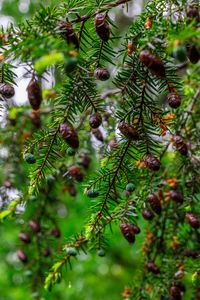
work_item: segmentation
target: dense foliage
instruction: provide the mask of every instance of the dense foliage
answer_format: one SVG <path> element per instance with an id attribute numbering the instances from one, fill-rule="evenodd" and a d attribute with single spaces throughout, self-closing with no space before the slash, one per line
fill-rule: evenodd
<path id="1" fill-rule="evenodd" d="M 130 0 L 70 0 L 58 1 L 30 1 L 25 20 L 15 7 L 19 1 L 4 1 L 2 7 L 3 13 L 11 15 L 15 20 L 6 27 L 2 26 L 0 36 L 0 110 L 2 119 L 0 153 L 1 160 L 0 217 L 1 246 L 0 283 L 3 288 L 0 295 L 0 300 L 30 298 L 41 299 L 118 299 L 200 299 L 200 157 L 199 110 L 200 106 L 199 65 L 200 55 L 199 6 L 198 1 L 177 0 L 148 0 L 141 14 L 131 19 L 124 16 L 122 9 L 127 12 L 131 9 Z M 28 79 L 27 100 L 22 106 L 15 102 L 15 91 L 20 82 Z M 24 75 L 18 76 L 20 69 Z"/>

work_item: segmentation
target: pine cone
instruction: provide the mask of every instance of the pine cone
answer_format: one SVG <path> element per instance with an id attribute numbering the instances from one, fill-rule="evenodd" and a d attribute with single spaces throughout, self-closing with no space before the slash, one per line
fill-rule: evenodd
<path id="1" fill-rule="evenodd" d="M 34 233 L 37 233 L 41 231 L 41 228 L 39 223 L 33 220 L 30 220 L 29 223 L 30 228 L 31 228 Z"/>
<path id="2" fill-rule="evenodd" d="M 108 80 L 110 78 L 110 74 L 108 70 L 104 68 L 100 68 L 100 67 L 96 69 L 94 73 L 94 77 L 99 80 L 104 81 Z"/>
<path id="3" fill-rule="evenodd" d="M 157 194 L 151 193 L 150 193 L 147 198 L 148 202 L 149 202 L 152 209 L 155 213 L 160 214 L 161 212 L 161 204 L 157 196 L 155 195 Z"/>
<path id="4" fill-rule="evenodd" d="M 59 130 L 65 141 L 71 148 L 76 149 L 79 147 L 79 139 L 77 134 L 73 126 L 68 123 L 62 123 L 64 124 L 60 124 L 60 128 Z"/>
<path id="5" fill-rule="evenodd" d="M 170 92 L 167 97 L 167 101 L 170 107 L 175 108 L 179 107 L 181 104 L 181 97 L 175 92 Z"/>
<path id="6" fill-rule="evenodd" d="M 29 260 L 28 259 L 26 255 L 22 250 L 18 250 L 17 252 L 17 256 L 21 262 L 22 261 L 24 263 L 25 263 Z"/>
<path id="7" fill-rule="evenodd" d="M 169 194 L 170 199 L 171 199 L 179 203 L 183 203 L 183 194 L 180 192 L 176 190 L 171 190 L 170 189 Z"/>
<path id="8" fill-rule="evenodd" d="M 181 300 L 182 298 L 180 289 L 176 286 L 172 286 L 170 289 L 171 300 Z"/>
<path id="9" fill-rule="evenodd" d="M 139 227 L 135 224 L 131 224 L 131 226 L 135 234 L 139 234 L 141 231 Z"/>
<path id="10" fill-rule="evenodd" d="M 62 21 L 61 23 L 60 21 L 59 27 L 59 31 L 63 39 L 66 40 L 68 44 L 72 44 L 77 48 L 79 48 L 79 40 L 75 32 L 74 31 L 74 30 L 71 23 Z"/>
<path id="11" fill-rule="evenodd" d="M 0 86 L 0 94 L 1 94 L 6 98 L 10 98 L 14 96 L 15 92 L 14 88 L 10 85 L 8 84 L 1 83 Z"/>
<path id="12" fill-rule="evenodd" d="M 140 61 L 155 75 L 158 77 L 163 78 L 165 78 L 165 68 L 163 63 L 160 57 L 153 54 L 150 51 L 146 50 L 142 50 L 139 56 Z"/>
<path id="13" fill-rule="evenodd" d="M 160 169 L 160 161 L 154 156 L 150 154 L 148 154 L 144 159 L 144 161 L 146 165 L 146 167 L 150 169 L 150 170 L 157 171 Z"/>
<path id="14" fill-rule="evenodd" d="M 102 132 L 97 128 L 98 129 L 92 129 L 92 133 L 98 141 L 103 142 L 104 140 Z"/>
<path id="15" fill-rule="evenodd" d="M 192 228 L 196 229 L 200 228 L 200 220 L 195 214 L 191 213 L 186 213 L 186 219 L 187 219 L 189 223 Z"/>
<path id="16" fill-rule="evenodd" d="M 133 224 L 122 223 L 124 224 L 120 224 L 120 229 L 122 233 L 126 240 L 130 243 L 134 243 L 135 239 L 135 232 L 133 226 L 132 226 Z"/>
<path id="17" fill-rule="evenodd" d="M 72 166 L 68 168 L 69 174 L 71 177 L 75 178 L 78 182 L 82 182 L 83 180 L 83 173 L 80 167 L 76 166 L 77 165 L 72 165 Z"/>
<path id="18" fill-rule="evenodd" d="M 40 107 L 42 100 L 42 93 L 41 88 L 37 79 L 33 76 L 27 87 L 28 97 L 29 101 L 31 105 L 34 110 L 38 110 Z"/>
<path id="19" fill-rule="evenodd" d="M 77 193 L 76 187 L 72 184 L 71 183 L 68 187 L 68 191 L 69 193 L 72 197 L 76 197 Z"/>
<path id="20" fill-rule="evenodd" d="M 35 127 L 39 129 L 40 127 L 41 129 L 41 125 L 42 125 L 39 111 L 35 111 L 33 110 L 30 115 L 30 118 L 32 123 Z"/>
<path id="21" fill-rule="evenodd" d="M 51 249 L 49 248 L 44 248 L 46 249 L 42 249 L 44 250 L 42 251 L 44 256 L 47 257 L 51 255 Z"/>
<path id="22" fill-rule="evenodd" d="M 100 13 L 96 15 L 95 20 L 95 28 L 98 35 L 101 39 L 102 41 L 107 42 L 109 39 L 110 34 L 109 25 L 107 21 L 106 22 L 106 17 L 102 14 Z"/>
<path id="23" fill-rule="evenodd" d="M 197 49 L 195 45 L 186 44 L 188 45 L 186 45 L 187 55 L 191 63 L 194 64 L 198 63 L 199 59 L 200 59 L 200 53 L 198 49 Z"/>
<path id="24" fill-rule="evenodd" d="M 137 132 L 136 128 L 134 128 L 131 124 L 124 122 L 120 122 L 118 127 L 121 133 L 127 138 L 131 140 L 138 140 L 139 138 L 138 132 Z"/>
<path id="25" fill-rule="evenodd" d="M 52 235 L 56 238 L 60 238 L 61 234 L 60 229 L 58 228 L 53 228 L 51 231 Z"/>
<path id="26" fill-rule="evenodd" d="M 198 23 L 199 21 L 199 11 L 198 6 L 190 5 L 189 5 L 186 11 L 187 18 L 188 18 L 190 22 L 194 20 L 195 19 Z"/>
<path id="27" fill-rule="evenodd" d="M 85 153 L 82 152 L 80 155 L 81 160 L 80 165 L 82 165 L 84 169 L 88 169 L 91 161 L 91 157 Z"/>
<path id="28" fill-rule="evenodd" d="M 186 288 L 183 282 L 179 281 L 175 281 L 173 284 L 173 286 L 177 287 L 181 290 L 180 291 L 184 293 L 186 290 Z"/>
<path id="29" fill-rule="evenodd" d="M 19 235 L 19 239 L 25 243 L 25 244 L 29 244 L 31 241 L 31 240 L 28 234 L 21 232 Z"/>
<path id="30" fill-rule="evenodd" d="M 171 140 L 172 140 L 174 146 L 181 154 L 186 156 L 188 152 L 187 144 L 184 142 L 181 136 L 175 135 L 177 136 L 172 136 Z"/>
<path id="31" fill-rule="evenodd" d="M 89 122 L 89 123 L 91 127 L 92 128 L 96 129 L 97 128 L 101 125 L 102 121 L 102 118 L 100 113 L 98 112 L 93 113 L 90 117 Z"/>
<path id="32" fill-rule="evenodd" d="M 154 216 L 150 210 L 146 209 L 145 208 L 142 212 L 142 215 L 144 219 L 148 220 L 152 220 L 154 217 Z"/>
<path id="33" fill-rule="evenodd" d="M 146 263 L 145 266 L 149 272 L 150 272 L 157 275 L 158 274 L 160 273 L 160 269 L 158 267 L 153 261 L 150 261 Z"/>

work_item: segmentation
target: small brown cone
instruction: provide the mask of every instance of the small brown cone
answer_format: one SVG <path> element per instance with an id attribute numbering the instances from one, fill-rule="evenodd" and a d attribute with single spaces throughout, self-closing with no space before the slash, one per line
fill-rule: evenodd
<path id="1" fill-rule="evenodd" d="M 95 23 L 95 28 L 98 35 L 101 39 L 103 42 L 107 42 L 109 39 L 110 34 L 109 25 L 106 19 L 105 15 L 104 15 L 100 13 L 96 15 L 94 25 Z"/>
<path id="2" fill-rule="evenodd" d="M 200 220 L 195 214 L 191 213 L 186 213 L 186 218 L 188 221 L 188 222 L 192 228 L 196 229 L 200 228 Z"/>
<path id="3" fill-rule="evenodd" d="M 132 243 L 130 244 L 134 243 L 135 239 L 135 232 L 133 227 L 132 224 L 124 223 L 122 224 L 120 224 L 120 228 L 121 232 L 126 240 L 130 243 Z"/>
<path id="4" fill-rule="evenodd" d="M 187 145 L 184 141 L 181 136 L 175 135 L 174 137 L 173 135 L 171 139 L 174 146 L 182 155 L 186 156 L 188 153 L 188 149 Z"/>
<path id="5" fill-rule="evenodd" d="M 98 112 L 93 113 L 90 117 L 89 122 L 89 123 L 91 127 L 91 128 L 95 129 L 99 127 L 100 126 L 102 122 L 102 118 L 100 113 Z"/>
<path id="6" fill-rule="evenodd" d="M 181 104 L 181 98 L 176 92 L 173 92 L 169 93 L 167 97 L 167 101 L 170 107 L 174 108 L 178 108 Z"/>
<path id="7" fill-rule="evenodd" d="M 62 21 L 62 22 L 59 23 L 59 31 L 63 39 L 67 41 L 68 44 L 72 44 L 77 48 L 79 48 L 79 41 L 78 37 L 74 31 L 73 27 L 71 23 Z"/>
<path id="8" fill-rule="evenodd" d="M 151 193 L 150 193 L 147 198 L 148 201 L 152 209 L 156 214 L 160 214 L 161 212 L 161 205 L 160 201 L 156 195 L 157 194 Z"/>
<path id="9" fill-rule="evenodd" d="M 147 50 L 142 50 L 139 56 L 140 61 L 155 75 L 160 78 L 165 78 L 165 68 L 163 63 L 160 57 L 151 53 L 151 52 Z"/>
<path id="10" fill-rule="evenodd" d="M 150 261 L 146 263 L 145 266 L 148 271 L 156 275 L 160 273 L 160 269 L 158 267 L 153 261 Z"/>
<path id="11" fill-rule="evenodd" d="M 128 123 L 124 122 L 120 122 L 119 126 L 118 127 L 121 133 L 127 138 L 131 140 L 138 140 L 139 138 L 138 132 L 137 131 L 135 127 Z"/>
<path id="12" fill-rule="evenodd" d="M 75 165 L 73 165 L 69 167 L 68 170 L 70 176 L 74 178 L 79 182 L 82 182 L 83 180 L 83 173 L 80 167 Z"/>
<path id="13" fill-rule="evenodd" d="M 14 96 L 15 92 L 14 88 L 12 88 L 14 87 L 8 84 L 2 83 L 0 83 L 0 94 L 6 98 L 10 98 Z"/>
<path id="14" fill-rule="evenodd" d="M 60 126 L 59 131 L 66 142 L 71 148 L 76 149 L 79 147 L 79 139 L 77 133 L 73 127 L 73 126 L 68 123 L 61 123 Z"/>
<path id="15" fill-rule="evenodd" d="M 108 80 L 110 78 L 110 74 L 108 70 L 107 69 L 98 67 L 94 72 L 94 77 L 99 80 L 104 81 Z"/>
<path id="16" fill-rule="evenodd" d="M 35 76 L 33 76 L 27 87 L 28 97 L 31 106 L 34 110 L 38 110 L 40 107 L 42 100 L 42 91 L 38 81 Z"/>
<path id="17" fill-rule="evenodd" d="M 160 160 L 153 155 L 152 154 L 148 154 L 144 159 L 145 164 L 147 168 L 154 171 L 158 171 L 160 168 Z"/>

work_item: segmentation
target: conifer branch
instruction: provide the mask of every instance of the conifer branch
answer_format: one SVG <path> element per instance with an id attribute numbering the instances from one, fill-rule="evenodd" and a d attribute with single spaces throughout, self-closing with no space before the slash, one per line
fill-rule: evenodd
<path id="1" fill-rule="evenodd" d="M 110 196 L 110 192 L 111 192 L 114 187 L 115 189 L 118 173 L 121 169 L 123 162 L 124 159 L 126 155 L 131 144 L 131 141 L 129 140 L 124 147 L 123 151 L 122 149 L 122 154 L 119 159 L 118 164 L 114 171 L 112 173 L 112 178 L 113 179 L 109 180 L 109 185 L 104 197 L 103 201 L 100 206 L 100 208 L 97 213 L 93 223 L 90 226 L 95 230 L 99 222 L 99 221 L 102 217 L 104 210 L 106 210 L 108 214 L 107 205 L 107 201 Z"/>

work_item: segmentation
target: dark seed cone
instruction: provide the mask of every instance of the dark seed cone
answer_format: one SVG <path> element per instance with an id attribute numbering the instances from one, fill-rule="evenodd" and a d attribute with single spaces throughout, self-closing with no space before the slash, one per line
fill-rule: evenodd
<path id="1" fill-rule="evenodd" d="M 90 117 L 89 122 L 89 123 L 91 127 L 92 128 L 96 129 L 97 128 L 101 125 L 102 121 L 102 118 L 100 113 L 98 112 L 93 113 Z"/>
<path id="2" fill-rule="evenodd" d="M 139 234 L 141 231 L 139 227 L 135 224 L 131 224 L 131 226 L 135 234 Z"/>
<path id="3" fill-rule="evenodd" d="M 182 298 L 181 294 L 181 290 L 176 286 L 172 286 L 170 289 L 171 300 L 181 300 Z"/>
<path id="4" fill-rule="evenodd" d="M 148 154 L 144 159 L 145 164 L 147 168 L 154 171 L 158 171 L 160 168 L 160 163 L 159 159 L 154 156 L 155 155 Z"/>
<path id="5" fill-rule="evenodd" d="M 196 229 L 200 228 L 200 220 L 197 216 L 192 213 L 186 213 L 186 218 L 188 221 L 188 222 L 192 228 Z"/>
<path id="6" fill-rule="evenodd" d="M 183 291 L 183 294 L 186 290 L 186 288 L 183 282 L 179 281 L 175 281 L 173 284 L 173 286 L 175 286 L 179 288 L 182 293 Z"/>
<path id="7" fill-rule="evenodd" d="M 25 263 L 29 260 L 28 259 L 26 255 L 22 250 L 18 250 L 17 252 L 17 256 L 20 261 L 24 263 Z"/>
<path id="8" fill-rule="evenodd" d="M 167 99 L 168 105 L 173 108 L 178 108 L 181 104 L 181 98 L 176 92 L 172 92 L 168 94 Z"/>
<path id="9" fill-rule="evenodd" d="M 160 57 L 153 54 L 149 51 L 148 50 L 144 50 L 143 52 L 142 50 L 139 56 L 140 61 L 155 75 L 158 77 L 163 78 L 165 78 L 165 68 L 163 63 Z"/>
<path id="10" fill-rule="evenodd" d="M 80 164 L 82 165 L 84 169 L 88 169 L 91 161 L 91 157 L 85 153 L 81 153 L 80 156 L 81 160 Z"/>
<path id="11" fill-rule="evenodd" d="M 33 76 L 27 87 L 28 97 L 31 106 L 34 110 L 38 110 L 40 107 L 42 100 L 42 91 L 38 81 L 35 76 Z"/>
<path id="12" fill-rule="evenodd" d="M 186 156 L 188 152 L 188 149 L 187 145 L 183 140 L 181 136 L 175 135 L 177 136 L 173 136 L 172 139 L 172 141 L 174 146 L 181 154 Z"/>
<path id="13" fill-rule="evenodd" d="M 61 234 L 60 229 L 58 228 L 53 228 L 51 232 L 54 237 L 56 238 L 60 238 Z"/>
<path id="14" fill-rule="evenodd" d="M 1 94 L 6 98 L 10 98 L 14 96 L 15 92 L 14 88 L 10 85 L 8 84 L 1 83 L 0 86 L 0 94 Z"/>
<path id="15" fill-rule="evenodd" d="M 36 221 L 32 220 L 31 220 L 29 221 L 29 225 L 33 232 L 36 233 L 40 232 L 41 230 L 40 224 Z"/>
<path id="16" fill-rule="evenodd" d="M 68 190 L 69 194 L 73 197 L 76 197 L 77 193 L 77 191 L 75 185 L 71 184 L 68 186 Z"/>
<path id="17" fill-rule="evenodd" d="M 150 193 L 147 198 L 148 201 L 152 209 L 155 213 L 160 214 L 162 209 L 161 210 L 161 205 L 160 201 L 156 195 L 157 194 L 151 193 Z"/>
<path id="18" fill-rule="evenodd" d="M 47 257 L 51 255 L 51 251 L 50 248 L 44 248 L 46 249 L 42 249 L 44 250 L 42 251 L 44 256 Z"/>
<path id="19" fill-rule="evenodd" d="M 131 140 L 138 140 L 139 138 L 138 132 L 137 132 L 136 128 L 134 128 L 131 124 L 124 122 L 120 122 L 119 126 L 118 127 L 121 133 L 127 138 Z"/>
<path id="20" fill-rule="evenodd" d="M 183 196 L 184 195 L 180 192 L 176 190 L 170 190 L 169 193 L 170 200 L 171 199 L 179 203 L 183 203 L 183 198 L 184 200 Z"/>
<path id="21" fill-rule="evenodd" d="M 197 46 L 193 45 L 188 44 L 186 45 L 187 55 L 189 59 L 192 64 L 196 64 L 200 59 L 200 51 L 195 47 Z"/>
<path id="22" fill-rule="evenodd" d="M 19 239 L 25 243 L 25 244 L 29 244 L 31 241 L 31 240 L 28 234 L 22 232 L 20 233 L 19 234 Z"/>
<path id="23" fill-rule="evenodd" d="M 62 123 L 64 124 L 60 124 L 59 132 L 60 132 L 63 137 L 65 141 L 71 148 L 76 149 L 79 147 L 79 139 L 77 134 L 75 130 L 72 125 L 71 125 L 67 123 Z"/>
<path id="24" fill-rule="evenodd" d="M 37 111 L 35 111 L 33 110 L 30 115 L 30 118 L 33 125 L 37 128 L 41 128 L 42 123 L 41 122 L 40 113 Z"/>
<path id="25" fill-rule="evenodd" d="M 121 232 L 126 240 L 130 243 L 134 243 L 135 239 L 135 234 L 134 230 L 132 226 L 132 224 L 122 223 L 124 224 L 120 224 L 120 228 Z"/>
<path id="26" fill-rule="evenodd" d="M 158 274 L 160 273 L 160 269 L 158 267 L 153 261 L 150 261 L 146 263 L 145 266 L 148 271 L 152 273 L 157 275 Z"/>
<path id="27" fill-rule="evenodd" d="M 147 209 L 145 209 L 142 211 L 142 215 L 144 219 L 148 220 L 152 220 L 154 217 L 153 213 L 149 210 Z"/>
<path id="28" fill-rule="evenodd" d="M 109 25 L 107 21 L 106 22 L 106 18 L 105 15 L 104 15 L 100 13 L 96 15 L 95 20 L 95 28 L 98 35 L 100 37 L 102 41 L 107 42 L 109 39 L 110 34 Z"/>
<path id="29" fill-rule="evenodd" d="M 83 173 L 80 167 L 75 165 L 74 165 L 70 167 L 69 166 L 68 171 L 70 176 L 74 178 L 79 182 L 82 182 L 83 180 Z"/>
<path id="30" fill-rule="evenodd" d="M 92 133 L 98 141 L 103 142 L 104 140 L 102 132 L 97 128 L 98 129 L 92 129 Z"/>
<path id="31" fill-rule="evenodd" d="M 101 67 L 97 68 L 94 72 L 94 77 L 99 80 L 104 81 L 108 80 L 110 78 L 110 74 L 108 70 L 104 68 L 99 68 Z"/>
<path id="32" fill-rule="evenodd" d="M 194 20 L 195 19 L 198 23 L 200 20 L 199 11 L 198 7 L 199 6 L 189 5 L 186 11 L 186 13 L 187 17 L 190 22 Z"/>
<path id="33" fill-rule="evenodd" d="M 12 126 L 16 126 L 17 122 L 17 119 L 12 118 L 8 117 L 7 118 L 9 122 Z"/>
<path id="34" fill-rule="evenodd" d="M 74 31 L 74 30 L 71 23 L 67 22 L 60 22 L 59 27 L 59 31 L 63 39 L 67 41 L 68 44 L 72 44 L 77 48 L 79 48 L 79 40 L 75 32 Z"/>

